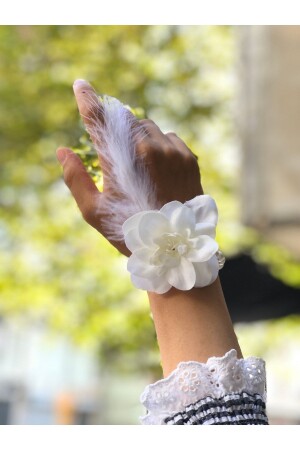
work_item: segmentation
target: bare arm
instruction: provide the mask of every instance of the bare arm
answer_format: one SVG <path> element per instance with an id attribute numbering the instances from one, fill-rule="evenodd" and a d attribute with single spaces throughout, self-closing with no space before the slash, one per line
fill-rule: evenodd
<path id="1" fill-rule="evenodd" d="M 148 293 L 159 345 L 164 376 L 168 376 L 177 366 L 182 361 L 193 361 L 206 362 L 210 356 L 222 356 L 231 349 L 236 349 L 239 358 L 243 358 L 227 309 L 219 278 L 210 286 L 202 288 L 195 288 L 189 291 L 180 291 L 173 288 L 168 293 L 160 295 L 153 293 Z"/>

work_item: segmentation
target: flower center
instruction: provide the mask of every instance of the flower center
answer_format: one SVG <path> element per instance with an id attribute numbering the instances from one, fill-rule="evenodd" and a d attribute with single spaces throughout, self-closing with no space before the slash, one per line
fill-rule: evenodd
<path id="1" fill-rule="evenodd" d="M 164 233 L 158 238 L 154 241 L 158 247 L 150 259 L 150 263 L 154 265 L 161 266 L 159 265 L 176 266 L 179 261 L 181 256 L 185 255 L 189 249 L 189 245 L 187 240 L 181 235 L 177 233 Z"/>

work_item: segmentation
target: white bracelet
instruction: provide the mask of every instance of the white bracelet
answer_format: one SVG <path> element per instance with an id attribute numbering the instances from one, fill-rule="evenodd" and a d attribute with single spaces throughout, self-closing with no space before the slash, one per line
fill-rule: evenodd
<path id="1" fill-rule="evenodd" d="M 160 210 L 143 211 L 135 214 L 125 221 L 122 227 L 126 246 L 132 253 L 128 261 L 127 268 L 131 275 L 131 280 L 137 288 L 162 294 L 174 287 L 180 290 L 189 290 L 195 287 L 203 287 L 209 285 L 215 281 L 218 275 L 219 268 L 224 266 L 224 257 L 218 249 L 218 245 L 215 240 L 216 227 L 218 218 L 218 213 L 215 201 L 209 195 L 201 195 L 184 203 L 173 201 L 164 205 Z"/>

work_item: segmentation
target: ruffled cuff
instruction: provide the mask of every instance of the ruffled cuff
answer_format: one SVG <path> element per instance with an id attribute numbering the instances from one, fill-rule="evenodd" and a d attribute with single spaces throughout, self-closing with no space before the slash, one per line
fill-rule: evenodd
<path id="1" fill-rule="evenodd" d="M 170 419 L 182 414 L 186 415 L 187 407 L 198 404 L 204 399 L 216 400 L 225 398 L 229 394 L 241 394 L 242 401 L 253 402 L 252 409 L 257 407 L 260 401 L 261 411 L 257 411 L 257 417 L 266 417 L 264 412 L 266 397 L 266 376 L 264 360 L 256 357 L 249 357 L 245 359 L 238 359 L 236 350 L 232 349 L 222 357 L 210 357 L 206 363 L 194 362 L 182 362 L 168 377 L 146 387 L 140 398 L 141 402 L 147 410 L 147 415 L 139 418 L 143 425 L 159 425 L 170 423 Z M 217 406 L 220 410 L 220 401 Z"/>

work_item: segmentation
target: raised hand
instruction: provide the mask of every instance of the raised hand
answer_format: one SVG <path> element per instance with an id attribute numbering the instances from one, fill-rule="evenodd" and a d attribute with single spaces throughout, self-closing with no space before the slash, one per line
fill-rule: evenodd
<path id="1" fill-rule="evenodd" d="M 110 168 L 101 152 L 101 134 L 96 131 L 104 125 L 103 111 L 97 95 L 93 88 L 84 80 L 76 80 L 73 86 L 75 96 L 80 114 L 94 144 L 98 150 L 99 160 L 103 173 L 103 192 L 99 191 L 78 156 L 68 148 L 64 147 L 57 150 L 57 156 L 63 168 L 65 182 L 69 188 L 85 220 L 105 237 L 123 254 L 129 256 L 130 252 L 123 241 L 110 239 L 105 224 L 111 215 L 106 199 L 111 198 L 118 198 L 121 194 L 118 189 L 118 185 L 113 178 Z M 135 150 L 137 158 L 143 163 L 155 188 L 157 204 L 157 208 L 170 201 L 177 200 L 184 202 L 193 198 L 203 192 L 200 180 L 199 168 L 195 156 L 180 138 L 174 133 L 168 133 L 164 134 L 154 122 L 148 119 L 140 120 L 131 117 L 132 126 L 145 132 L 135 134 Z"/>

